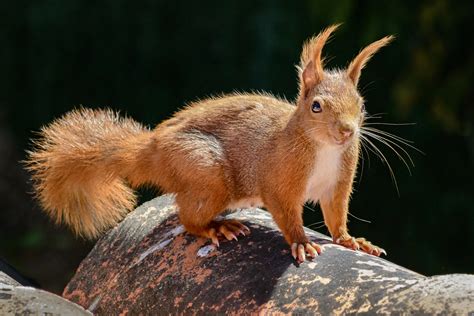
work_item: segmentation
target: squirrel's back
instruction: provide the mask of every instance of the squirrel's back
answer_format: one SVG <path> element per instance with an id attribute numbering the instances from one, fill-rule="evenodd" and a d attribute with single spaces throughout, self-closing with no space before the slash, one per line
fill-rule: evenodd
<path id="1" fill-rule="evenodd" d="M 29 156 L 27 160 L 27 168 L 31 171 L 33 183 L 37 196 L 45 211 L 58 223 L 67 223 L 76 234 L 91 238 L 99 236 L 102 231 L 113 226 L 124 217 L 126 213 L 134 207 L 136 199 L 132 189 L 125 183 L 123 178 L 119 176 L 123 155 L 121 151 L 122 144 L 142 135 L 147 131 L 143 126 L 128 118 L 122 118 L 110 110 L 77 109 L 70 112 L 61 118 L 42 128 L 39 139 L 34 142 L 35 149 L 29 152 Z"/>
<path id="2" fill-rule="evenodd" d="M 268 94 L 256 93 L 236 93 L 202 100 L 192 103 L 184 109 L 176 113 L 173 117 L 157 126 L 156 130 L 158 148 L 167 147 L 175 160 L 179 158 L 177 170 L 184 171 L 186 165 L 195 166 L 204 166 L 214 165 L 219 167 L 226 178 L 233 180 L 227 184 L 230 195 L 239 195 L 254 194 L 256 184 L 260 175 L 258 171 L 267 162 L 267 156 L 274 152 L 278 136 L 283 131 L 296 107 L 297 106 Z M 174 184 L 179 181 L 176 177 L 173 180 Z"/>
<path id="3" fill-rule="evenodd" d="M 78 109 L 70 112 L 42 129 L 38 140 L 34 141 L 35 147 L 29 154 L 27 166 L 30 171 L 37 196 L 44 210 L 58 223 L 66 223 L 77 234 L 89 238 L 94 238 L 115 225 L 135 206 L 136 200 L 133 188 L 146 184 L 157 186 L 165 192 L 184 192 L 189 182 L 196 181 L 196 173 L 203 172 L 202 179 L 215 173 L 217 178 L 233 179 L 233 183 L 226 185 L 238 194 L 252 194 L 257 175 L 257 167 L 272 144 L 270 141 L 287 122 L 295 107 L 289 103 L 267 95 L 251 94 L 236 94 L 197 102 L 178 112 L 151 131 L 131 119 L 121 117 L 111 110 Z"/>

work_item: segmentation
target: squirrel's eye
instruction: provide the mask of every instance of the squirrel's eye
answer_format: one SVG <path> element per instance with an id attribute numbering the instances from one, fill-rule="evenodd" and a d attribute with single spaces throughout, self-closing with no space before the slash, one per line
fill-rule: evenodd
<path id="1" fill-rule="evenodd" d="M 315 113 L 320 113 L 322 110 L 322 108 L 319 102 L 318 101 L 314 101 L 312 104 L 312 111 Z"/>
<path id="2" fill-rule="evenodd" d="M 361 112 L 365 112 L 365 104 L 362 104 L 361 108 Z"/>

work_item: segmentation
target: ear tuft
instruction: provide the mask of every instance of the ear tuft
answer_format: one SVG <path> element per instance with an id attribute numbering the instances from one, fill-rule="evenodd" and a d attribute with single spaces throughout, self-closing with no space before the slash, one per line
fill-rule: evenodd
<path id="1" fill-rule="evenodd" d="M 361 71 L 376 52 L 381 48 L 389 44 L 395 37 L 390 35 L 372 43 L 364 48 L 360 52 L 352 61 L 349 65 L 347 69 L 347 74 L 356 87 L 357 86 L 361 72 Z"/>
<path id="2" fill-rule="evenodd" d="M 310 88 L 311 85 L 315 85 L 322 80 L 324 73 L 323 69 L 322 50 L 325 44 L 333 32 L 338 28 L 340 24 L 336 24 L 325 29 L 316 36 L 311 38 L 303 45 L 303 49 L 300 58 L 299 72 L 301 88 Z"/>

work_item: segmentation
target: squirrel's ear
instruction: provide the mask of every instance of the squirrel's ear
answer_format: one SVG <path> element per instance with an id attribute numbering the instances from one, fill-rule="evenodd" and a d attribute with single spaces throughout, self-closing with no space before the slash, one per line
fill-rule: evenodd
<path id="1" fill-rule="evenodd" d="M 360 52 L 352 61 L 347 68 L 347 72 L 348 76 L 354 84 L 356 86 L 357 86 L 362 69 L 364 68 L 366 64 L 379 49 L 388 44 L 394 39 L 394 36 L 387 36 L 374 42 L 367 46 L 362 50 Z"/>
<path id="2" fill-rule="evenodd" d="M 339 24 L 328 27 L 315 37 L 310 38 L 303 46 L 303 49 L 300 58 L 299 72 L 300 78 L 300 91 L 304 91 L 313 87 L 319 83 L 323 78 L 324 74 L 323 67 L 323 61 L 321 57 L 322 49 L 332 33 L 338 28 Z"/>
<path id="3" fill-rule="evenodd" d="M 317 83 L 317 76 L 315 70 L 315 68 L 312 61 L 310 61 L 306 66 L 303 71 L 302 74 L 302 88 L 306 88 L 315 86 Z"/>

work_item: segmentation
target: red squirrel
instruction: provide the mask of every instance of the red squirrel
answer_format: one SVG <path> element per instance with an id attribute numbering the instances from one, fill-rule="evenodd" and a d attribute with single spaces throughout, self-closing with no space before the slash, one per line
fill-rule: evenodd
<path id="1" fill-rule="evenodd" d="M 150 130 L 129 118 L 124 118 L 110 110 L 76 109 L 42 128 L 41 134 L 27 160 L 27 167 L 31 172 L 35 190 L 43 208 L 56 222 L 68 224 L 76 234 L 92 239 L 115 225 L 135 206 L 136 198 L 133 189 L 143 185 L 153 185 L 168 193 L 174 193 L 179 211 L 179 219 L 189 233 L 211 239 L 217 246 L 220 238 L 230 240 L 250 232 L 246 226 L 235 220 L 216 220 L 216 216 L 228 209 L 251 207 L 265 207 L 272 215 L 291 248 L 292 257 L 301 262 L 322 252 L 321 246 L 309 240 L 303 230 L 302 209 L 306 201 L 320 202 L 325 223 L 335 243 L 378 256 L 385 251 L 362 238 L 354 238 L 348 233 L 347 222 L 348 206 L 360 153 L 360 132 L 365 116 L 364 101 L 357 88 L 361 71 L 373 54 L 392 40 L 393 36 L 387 36 L 365 47 L 350 63 L 346 69 L 323 69 L 322 48 L 338 25 L 333 25 L 307 41 L 303 47 L 298 68 L 299 94 L 294 104 L 267 94 L 258 93 L 246 94 L 237 93 L 194 102 Z"/>

